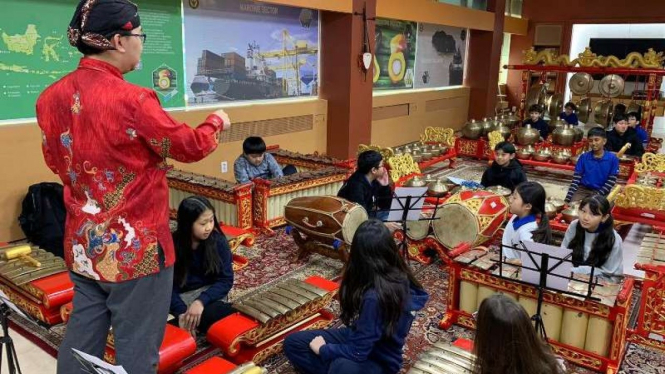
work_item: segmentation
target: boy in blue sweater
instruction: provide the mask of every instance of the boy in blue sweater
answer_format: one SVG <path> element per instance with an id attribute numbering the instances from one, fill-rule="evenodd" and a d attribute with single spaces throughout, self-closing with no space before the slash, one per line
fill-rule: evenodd
<path id="1" fill-rule="evenodd" d="M 636 132 L 644 147 L 646 148 L 649 139 L 649 135 L 647 131 L 640 125 L 641 117 L 638 112 L 630 112 L 627 114 L 628 120 L 628 126 L 635 129 Z"/>
<path id="2" fill-rule="evenodd" d="M 563 112 L 559 114 L 559 118 L 560 118 L 566 122 L 567 124 L 577 126 L 579 122 L 578 118 L 576 114 L 577 107 L 576 106 L 573 102 L 567 102 L 564 107 L 564 112 Z"/>
<path id="3" fill-rule="evenodd" d="M 266 152 L 267 147 L 264 141 L 261 137 L 252 136 L 245 139 L 243 143 L 243 154 L 239 156 L 234 163 L 234 175 L 238 183 L 246 183 L 256 178 L 267 179 L 274 179 L 297 173 L 297 169 L 292 165 L 287 165 L 282 169 L 275 159 L 270 153 Z"/>
<path id="4" fill-rule="evenodd" d="M 607 135 L 604 129 L 595 127 L 589 130 L 587 136 L 591 151 L 582 154 L 579 158 L 575 167 L 574 176 L 565 199 L 566 203 L 578 201 L 595 194 L 608 195 L 616 183 L 619 170 L 619 160 L 615 154 L 605 150 L 605 145 L 607 142 Z"/>

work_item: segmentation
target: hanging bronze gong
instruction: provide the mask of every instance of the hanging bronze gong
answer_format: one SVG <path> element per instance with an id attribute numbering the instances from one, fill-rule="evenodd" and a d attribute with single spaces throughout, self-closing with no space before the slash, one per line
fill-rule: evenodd
<path id="1" fill-rule="evenodd" d="M 527 112 L 531 106 L 538 104 L 542 107 L 545 103 L 546 97 L 546 89 L 545 85 L 537 83 L 533 85 L 529 90 L 527 94 L 526 101 L 526 106 Z"/>
<path id="2" fill-rule="evenodd" d="M 640 104 L 634 100 L 630 102 L 627 107 L 626 113 L 632 113 L 630 112 L 640 113 L 642 108 Z"/>
<path id="3" fill-rule="evenodd" d="M 589 119 L 589 117 L 592 111 L 591 103 L 591 99 L 589 98 L 585 98 L 583 99 L 577 103 L 577 115 L 580 122 L 587 123 Z"/>
<path id="4" fill-rule="evenodd" d="M 611 100 L 602 100 L 597 102 L 594 109 L 594 117 L 595 123 L 599 124 L 606 128 L 608 128 L 610 124 L 612 119 L 614 106 Z"/>
<path id="5" fill-rule="evenodd" d="M 548 110 L 550 117 L 556 119 L 559 114 L 563 112 L 564 100 L 564 95 L 560 93 L 557 93 L 550 96 L 548 106 Z"/>
<path id="6" fill-rule="evenodd" d="M 594 82 L 593 78 L 589 73 L 578 72 L 573 75 L 569 81 L 569 85 L 570 89 L 574 94 L 581 95 L 586 95 L 592 90 Z"/>
<path id="7" fill-rule="evenodd" d="M 616 97 L 622 94 L 624 89 L 625 83 L 624 79 L 620 76 L 615 74 L 611 74 L 602 78 L 599 84 L 599 90 L 600 94 L 606 97 Z"/>

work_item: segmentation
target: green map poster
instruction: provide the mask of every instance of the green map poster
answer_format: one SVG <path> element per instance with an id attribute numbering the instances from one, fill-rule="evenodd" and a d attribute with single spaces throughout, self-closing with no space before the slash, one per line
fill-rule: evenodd
<path id="1" fill-rule="evenodd" d="M 35 100 L 44 89 L 64 75 L 75 69 L 82 56 L 75 47 L 70 46 L 66 34 L 67 28 L 77 4 L 78 0 L 0 0 L 0 94 L 0 120 L 14 120 L 34 117 Z M 147 37 L 140 69 L 124 76 L 127 80 L 136 84 L 155 89 L 164 107 L 184 107 L 184 84 L 181 0 L 134 0 L 139 7 L 142 25 Z"/>

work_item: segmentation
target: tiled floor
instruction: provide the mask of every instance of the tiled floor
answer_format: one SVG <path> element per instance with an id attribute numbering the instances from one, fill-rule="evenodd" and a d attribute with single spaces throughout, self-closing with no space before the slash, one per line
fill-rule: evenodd
<path id="1" fill-rule="evenodd" d="M 22 336 L 15 331 L 10 330 L 10 335 L 13 341 L 21 370 L 23 374 L 56 374 L 56 360 L 36 345 L 22 337 Z M 2 366 L 0 369 L 0 373 L 9 373 L 7 366 L 7 362 L 6 349 L 2 356 Z"/>

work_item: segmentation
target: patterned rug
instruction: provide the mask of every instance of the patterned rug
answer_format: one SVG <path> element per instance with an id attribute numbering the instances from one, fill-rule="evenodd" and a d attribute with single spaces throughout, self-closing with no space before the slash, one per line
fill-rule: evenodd
<path id="1" fill-rule="evenodd" d="M 313 253 L 308 259 L 295 262 L 296 247 L 291 237 L 285 234 L 284 230 L 277 230 L 276 235 L 272 237 L 259 237 L 252 248 L 239 248 L 238 253 L 249 259 L 249 265 L 236 273 L 234 286 L 230 296 L 231 301 L 241 300 L 263 290 L 276 282 L 289 278 L 303 279 L 311 275 L 318 275 L 330 279 L 336 279 L 341 273 L 342 263 Z M 411 265 L 417 277 L 431 296 L 425 308 L 418 313 L 406 343 L 404 355 L 404 372 L 411 366 L 421 352 L 438 341 L 451 342 L 458 338 L 473 338 L 473 332 L 455 325 L 448 330 L 439 329 L 438 324 L 446 309 L 446 293 L 448 282 L 446 270 L 439 262 L 425 266 L 412 261 Z M 628 348 L 619 374 L 665 374 L 665 354 L 631 344 Z M 65 330 L 65 325 L 57 325 L 48 329 L 12 314 L 10 317 L 13 328 L 50 354 L 55 356 Z M 454 169 L 443 168 L 438 165 L 424 171 L 436 176 L 452 176 L 472 180 L 479 180 L 487 164 L 482 162 L 464 160 Z M 566 176 L 528 168 L 527 172 L 528 178 L 542 183 L 550 195 L 562 198 L 570 177 L 570 173 Z M 185 366 L 177 373 L 182 373 L 211 357 L 221 355 L 220 350 L 209 345 L 201 336 L 197 342 L 197 352 L 185 362 Z M 278 354 L 263 363 L 270 373 L 295 374 L 294 370 L 282 354 Z M 569 364 L 569 373 L 589 374 L 593 372 Z M 339 315 L 339 306 L 335 301 L 330 308 L 334 314 Z M 334 320 L 332 327 L 341 326 L 340 320 Z"/>

